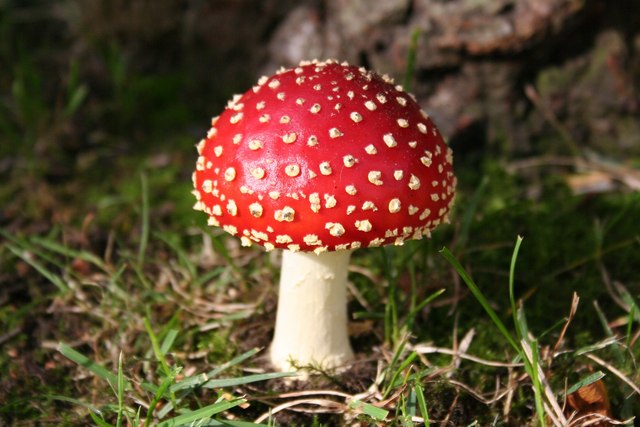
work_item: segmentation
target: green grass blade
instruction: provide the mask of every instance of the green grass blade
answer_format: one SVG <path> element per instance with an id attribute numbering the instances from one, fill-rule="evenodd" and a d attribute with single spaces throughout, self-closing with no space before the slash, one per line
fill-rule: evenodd
<path id="1" fill-rule="evenodd" d="M 416 396 L 417 401 L 420 412 L 423 418 L 425 427 L 430 427 L 429 415 L 428 414 L 428 409 L 422 386 L 416 381 L 414 383 L 414 389 Z"/>
<path id="2" fill-rule="evenodd" d="M 609 322 L 604 313 L 598 304 L 597 300 L 594 300 L 593 303 L 595 309 L 598 317 L 607 337 L 612 338 L 617 338 L 616 335 L 609 325 Z M 612 347 L 612 351 L 616 359 L 616 362 L 622 367 L 625 363 L 626 358 L 622 350 L 620 349 L 616 339 L 616 344 Z"/>
<path id="3" fill-rule="evenodd" d="M 418 372 L 414 372 L 407 376 L 405 382 L 414 382 L 419 381 L 432 374 L 438 369 L 434 367 L 431 368 L 425 369 L 424 369 Z"/>
<path id="4" fill-rule="evenodd" d="M 349 403 L 350 408 L 358 411 L 362 411 L 362 413 L 378 421 L 384 421 L 388 415 L 389 411 L 359 400 L 354 400 Z"/>
<path id="5" fill-rule="evenodd" d="M 577 356 L 586 354 L 612 346 L 616 347 L 618 344 L 618 340 L 616 336 L 612 336 L 605 339 L 590 345 L 585 346 L 578 349 L 574 352 Z"/>
<path id="6" fill-rule="evenodd" d="M 175 379 L 176 372 L 173 372 L 171 376 L 165 377 L 160 385 L 155 392 L 154 396 L 147 410 L 145 425 L 145 427 L 149 426 L 152 420 L 152 416 L 155 409 L 157 405 L 164 396 L 166 391 L 168 390 Z"/>
<path id="7" fill-rule="evenodd" d="M 69 288 L 65 281 L 58 275 L 52 272 L 32 256 L 29 255 L 28 251 L 19 248 L 9 243 L 5 243 L 5 246 L 16 256 L 28 264 L 49 281 L 58 288 L 58 290 L 64 293 L 68 292 Z"/>
<path id="8" fill-rule="evenodd" d="M 72 117 L 86 98 L 88 94 L 88 90 L 86 86 L 82 85 L 76 87 L 70 95 L 64 110 L 64 115 L 67 117 Z"/>
<path id="9" fill-rule="evenodd" d="M 138 427 L 141 425 L 140 421 L 140 417 L 142 409 L 142 406 L 139 406 L 137 412 L 136 410 L 136 415 L 132 424 L 132 426 Z"/>
<path id="10" fill-rule="evenodd" d="M 404 325 L 407 331 L 411 331 L 413 327 L 415 316 L 418 313 L 415 311 L 418 304 L 418 286 L 416 274 L 416 268 L 415 263 L 411 258 L 408 261 L 400 265 L 404 265 L 406 270 L 409 277 L 410 290 L 409 301 L 409 314 L 406 318 Z"/>
<path id="11" fill-rule="evenodd" d="M 387 397 L 392 390 L 400 384 L 397 384 L 398 377 L 399 377 L 403 370 L 407 368 L 415 359 L 417 357 L 417 353 L 414 351 L 406 358 L 394 372 L 383 394 L 383 399 Z"/>
<path id="12" fill-rule="evenodd" d="M 239 275 L 243 275 L 245 273 L 237 266 L 236 261 L 229 253 L 225 245 L 220 240 L 216 235 L 212 234 L 210 230 L 206 229 L 205 232 L 208 233 L 211 238 L 211 242 L 216 252 L 223 257 L 225 261 L 227 266 L 231 267 L 234 272 Z"/>
<path id="13" fill-rule="evenodd" d="M 195 278 L 192 282 L 192 288 L 196 289 L 200 288 L 210 281 L 214 278 L 222 274 L 227 268 L 222 266 L 221 267 L 217 267 L 198 275 L 192 276 Z"/>
<path id="14" fill-rule="evenodd" d="M 115 388 L 117 385 L 119 380 L 117 375 L 112 373 L 103 366 L 91 360 L 66 344 L 61 342 L 58 346 L 57 350 L 63 355 L 77 364 L 84 367 L 99 377 L 108 382 Z M 131 384 L 123 378 L 124 386 L 124 390 L 131 390 Z"/>
<path id="15" fill-rule="evenodd" d="M 173 344 L 179 332 L 178 330 L 174 329 L 170 329 L 167 333 L 160 347 L 160 352 L 164 355 L 166 355 L 169 351 Z"/>
<path id="16" fill-rule="evenodd" d="M 188 271 L 191 278 L 197 277 L 197 268 L 195 264 L 190 260 L 187 252 L 175 241 L 177 237 L 176 235 L 171 235 L 157 232 L 152 235 L 157 238 L 167 245 L 170 249 L 174 251 L 180 261 L 180 264 Z"/>
<path id="17" fill-rule="evenodd" d="M 222 372 L 248 359 L 261 351 L 261 348 L 254 348 L 238 356 L 207 373 L 204 373 L 189 377 L 182 380 L 175 384 L 171 387 L 172 391 L 176 391 L 188 388 L 196 387 L 201 385 L 220 374 Z"/>
<path id="18" fill-rule="evenodd" d="M 509 294 L 511 309 L 515 326 L 518 334 L 518 338 L 521 339 L 523 338 L 523 331 L 518 328 L 519 323 L 517 313 L 518 313 L 515 298 L 514 284 L 515 280 L 515 270 L 516 262 L 519 251 L 519 249 L 523 239 L 521 236 L 518 236 L 516 242 L 514 250 L 512 254 L 509 273 Z M 523 317 L 524 319 L 524 312 Z"/>
<path id="19" fill-rule="evenodd" d="M 143 320 L 143 323 L 151 342 L 153 351 L 157 361 L 159 362 L 166 377 L 171 376 L 171 371 L 166 360 L 165 356 L 160 347 L 158 341 L 157 337 L 153 331 L 150 323 L 148 318 L 146 316 Z"/>
<path id="20" fill-rule="evenodd" d="M 388 286 L 387 289 L 387 301 L 385 305 L 385 342 L 392 347 L 396 347 L 399 340 L 398 309 L 397 305 L 398 301 L 398 296 L 396 276 L 393 259 L 395 253 L 390 248 L 385 247 L 381 252 L 383 269 Z"/>
<path id="21" fill-rule="evenodd" d="M 408 416 L 408 422 L 413 426 L 412 418 L 417 415 L 417 399 L 415 389 L 412 387 L 409 391 L 408 397 L 407 397 L 405 405 L 405 416 L 409 415 Z"/>
<path id="22" fill-rule="evenodd" d="M 76 112 L 88 94 L 87 86 L 80 82 L 79 63 L 77 59 L 73 59 L 69 65 L 69 70 L 67 79 L 66 104 L 64 110 L 64 114 L 66 117 L 70 117 Z"/>
<path id="23" fill-rule="evenodd" d="M 118 407 L 117 414 L 116 427 L 121 427 L 122 423 L 122 417 L 124 410 L 124 392 L 125 384 L 123 372 L 123 354 L 120 350 L 118 361 L 117 384 L 117 393 Z"/>
<path id="24" fill-rule="evenodd" d="M 611 337 L 615 336 L 613 330 L 609 327 L 609 322 L 600 307 L 596 299 L 595 301 L 594 299 L 593 303 L 596 313 L 605 333 L 607 337 Z"/>
<path id="25" fill-rule="evenodd" d="M 103 414 L 101 410 L 95 406 L 91 404 L 81 401 L 77 399 L 65 396 L 59 395 L 46 395 L 46 398 L 59 401 L 70 403 L 88 409 L 92 413 L 99 415 L 101 417 Z M 111 427 L 111 424 L 106 424 Z"/>
<path id="26" fill-rule="evenodd" d="M 406 346 L 406 342 L 404 340 L 399 343 L 398 344 L 396 348 L 391 361 L 386 369 L 385 377 L 398 362 L 403 354 L 404 354 L 404 350 Z"/>
<path id="27" fill-rule="evenodd" d="M 407 316 L 407 322 L 415 317 L 423 308 L 434 300 L 447 290 L 443 288 L 434 292 L 414 307 L 411 311 Z"/>
<path id="28" fill-rule="evenodd" d="M 543 402 L 543 394 L 541 380 L 539 374 L 539 360 L 537 339 L 530 342 L 531 354 L 531 360 L 530 364 L 527 364 L 529 368 L 529 376 L 531 377 L 535 392 L 534 399 L 539 422 L 541 427 L 545 426 L 545 412 Z"/>
<path id="29" fill-rule="evenodd" d="M 160 386 L 154 389 L 154 398 L 151 405 L 148 408 L 145 426 L 147 426 L 152 414 L 152 413 L 160 399 L 164 396 L 165 391 L 169 390 L 170 393 L 171 409 L 176 406 L 176 397 L 174 392 L 170 387 L 174 381 L 177 371 L 171 369 L 169 366 L 165 357 L 166 352 L 163 351 L 159 344 L 158 339 L 152 328 L 148 317 L 143 318 L 143 323 L 151 342 L 153 351 L 156 359 L 160 364 L 165 377 Z M 165 344 L 168 351 L 168 349 L 173 341 L 171 338 L 173 330 L 169 330 L 169 332 L 163 343 Z M 154 384 L 147 384 L 152 386 Z M 169 340 L 166 339 L 168 336 Z"/>
<path id="30" fill-rule="evenodd" d="M 461 220 L 460 232 L 458 234 L 458 238 L 455 244 L 454 248 L 465 248 L 467 243 L 472 223 L 479 204 L 488 186 L 489 180 L 485 175 L 481 180 L 478 186 L 470 200 L 466 205 L 466 208 Z"/>
<path id="31" fill-rule="evenodd" d="M 188 424 L 195 425 L 199 425 L 200 422 L 215 415 L 223 412 L 246 402 L 246 399 L 239 398 L 229 401 L 223 401 L 192 411 L 186 413 L 157 424 L 157 427 L 173 427 Z"/>
<path id="32" fill-rule="evenodd" d="M 256 347 L 240 355 L 235 357 L 229 361 L 223 364 L 207 373 L 208 377 L 212 378 L 232 367 L 237 365 L 250 358 L 262 350 L 262 348 Z"/>
<path id="33" fill-rule="evenodd" d="M 515 328 L 520 340 L 523 340 L 527 342 L 530 346 L 532 342 L 529 338 L 529 333 L 528 324 L 524 313 L 524 309 L 521 307 L 516 310 L 515 315 Z"/>
<path id="34" fill-rule="evenodd" d="M 408 49 L 406 61 L 406 66 L 404 75 L 403 80 L 403 88 L 409 93 L 412 89 L 413 82 L 415 70 L 415 66 L 417 54 L 417 46 L 421 32 L 421 28 L 416 28 L 412 31 Z"/>
<path id="35" fill-rule="evenodd" d="M 107 422 L 100 417 L 95 413 L 93 411 L 89 411 L 89 414 L 95 424 L 99 427 L 113 427 L 113 425 Z"/>
<path id="36" fill-rule="evenodd" d="M 571 394 L 575 392 L 579 389 L 586 386 L 596 382 L 600 380 L 606 376 L 603 372 L 598 371 L 584 378 L 569 388 L 566 393 L 567 395 Z"/>
<path id="37" fill-rule="evenodd" d="M 104 271 L 107 271 L 107 267 L 101 259 L 95 255 L 89 252 L 72 249 L 55 241 L 49 239 L 36 236 L 32 236 L 29 240 L 38 245 L 52 252 L 71 258 L 77 258 L 92 264 Z"/>
<path id="38" fill-rule="evenodd" d="M 218 420 L 211 419 L 198 423 L 198 426 L 231 427 L 270 427 L 267 425 L 244 421 Z"/>
<path id="39" fill-rule="evenodd" d="M 127 267 L 127 264 L 122 264 L 110 275 L 107 286 L 108 291 L 116 297 L 122 301 L 127 301 L 131 299 L 130 295 L 121 288 L 119 284 L 121 278 Z"/>
<path id="40" fill-rule="evenodd" d="M 29 239 L 17 237 L 9 233 L 4 230 L 0 229 L 0 236 L 4 237 L 10 243 L 15 247 L 21 250 L 23 253 L 27 253 L 36 257 L 61 269 L 65 268 L 66 263 L 59 260 L 50 253 L 45 251 L 42 251 L 41 248 L 33 243 L 34 238 L 30 237 Z M 50 233 L 52 235 L 57 235 L 57 229 L 53 229 Z"/>
<path id="41" fill-rule="evenodd" d="M 358 311 L 356 311 L 352 313 L 352 315 L 353 319 L 358 320 L 370 319 L 383 320 L 385 319 L 385 313 L 381 312 Z"/>
<path id="42" fill-rule="evenodd" d="M 634 319 L 636 322 L 640 322 L 640 310 L 638 310 L 638 306 L 635 300 L 631 294 L 625 288 L 619 289 L 620 295 L 624 303 L 630 307 L 630 319 Z"/>
<path id="43" fill-rule="evenodd" d="M 543 402 L 543 387 L 539 373 L 539 367 L 538 344 L 537 340 L 531 340 L 530 337 L 524 307 L 517 308 L 515 300 L 515 271 L 516 263 L 519 251 L 523 238 L 518 235 L 511 259 L 509 274 L 509 297 L 516 333 L 523 349 L 527 346 L 530 350 L 530 359 L 524 356 L 525 368 L 531 379 L 534 389 L 534 397 L 538 421 L 542 427 L 545 425 L 545 412 Z M 527 351 L 522 350 L 525 355 L 529 355 Z"/>
<path id="44" fill-rule="evenodd" d="M 148 185 L 147 178 L 145 173 L 141 173 L 140 177 L 141 183 L 141 211 L 142 225 L 138 256 L 138 265 L 143 266 L 149 238 L 149 206 Z"/>
<path id="45" fill-rule="evenodd" d="M 634 303 L 630 308 L 628 317 L 627 318 L 627 324 L 625 344 L 627 348 L 630 347 L 633 336 L 633 326 L 635 318 L 636 308 L 637 307 Z"/>
<path id="46" fill-rule="evenodd" d="M 229 387 L 247 384 L 255 382 L 263 381 L 277 378 L 292 377 L 298 375 L 294 372 L 276 372 L 278 373 L 257 374 L 234 378 L 230 378 L 210 380 L 203 384 L 202 387 L 211 389 Z"/>
<path id="47" fill-rule="evenodd" d="M 238 356 L 207 373 L 204 373 L 188 377 L 171 386 L 169 390 L 173 393 L 180 391 L 182 391 L 178 399 L 182 398 L 192 391 L 188 389 L 193 389 L 201 386 L 214 377 L 218 375 L 222 372 L 248 359 L 253 356 L 261 350 L 261 348 L 254 348 Z M 168 402 L 158 413 L 158 417 L 161 419 L 174 408 L 174 402 Z"/>
<path id="48" fill-rule="evenodd" d="M 141 286 L 142 286 L 147 290 L 151 292 L 153 292 L 153 285 L 147 278 L 144 273 L 142 266 L 134 263 L 131 266 L 136 276 L 140 282 Z"/>
<path id="49" fill-rule="evenodd" d="M 461 277 L 472 293 L 480 303 L 498 329 L 513 348 L 521 355 L 521 349 L 509 332 L 504 324 L 492 308 L 476 284 L 466 272 L 462 266 L 449 250 L 445 246 L 440 252 L 444 257 L 453 267 Z"/>
<path id="50" fill-rule="evenodd" d="M 203 384 L 209 380 L 209 376 L 205 373 L 191 376 L 184 379 L 175 384 L 170 389 L 175 392 L 180 390 L 197 387 Z"/>

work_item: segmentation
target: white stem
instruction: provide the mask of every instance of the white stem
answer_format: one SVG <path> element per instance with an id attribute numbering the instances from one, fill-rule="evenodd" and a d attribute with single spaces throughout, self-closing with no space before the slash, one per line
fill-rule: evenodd
<path id="1" fill-rule="evenodd" d="M 285 251 L 283 253 L 277 314 L 274 337 L 270 352 L 271 361 L 276 368 L 285 371 L 293 369 L 292 363 L 299 366 L 312 365 L 328 369 L 340 366 L 353 359 L 353 352 L 349 343 L 347 328 L 347 294 L 346 290 L 347 272 L 351 251 L 326 252 L 321 254 Z"/>

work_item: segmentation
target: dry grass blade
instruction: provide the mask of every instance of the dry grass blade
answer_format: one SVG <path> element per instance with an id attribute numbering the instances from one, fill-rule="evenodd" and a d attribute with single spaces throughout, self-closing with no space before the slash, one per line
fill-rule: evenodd
<path id="1" fill-rule="evenodd" d="M 551 418 L 555 425 L 562 426 L 567 426 L 567 420 L 553 392 L 540 365 L 537 365 L 537 373 L 539 381 L 543 388 L 544 395 L 547 401 L 543 401 L 545 408 L 545 413 Z M 522 339 L 520 343 L 522 349 L 525 355 L 529 360 L 533 367 L 533 355 L 531 347 L 526 339 Z"/>
<path id="2" fill-rule="evenodd" d="M 466 353 L 470 346 L 472 342 L 473 338 L 475 334 L 475 329 L 471 328 L 463 338 L 458 345 L 456 349 L 456 353 L 452 359 L 452 363 L 455 369 L 457 369 L 460 367 L 461 359 L 459 356 L 460 353 Z"/>
<path id="3" fill-rule="evenodd" d="M 604 160 L 594 155 L 588 155 L 584 157 L 548 156 L 534 157 L 512 162 L 507 166 L 507 170 L 512 173 L 516 171 L 534 168 L 548 167 L 563 168 L 567 169 L 566 180 L 568 187 L 577 195 L 607 192 L 620 188 L 620 184 L 632 191 L 640 191 L 640 171 L 629 166 L 608 160 Z"/>
<path id="4" fill-rule="evenodd" d="M 468 360 L 480 364 L 493 367 L 511 368 L 514 367 L 522 367 L 523 363 L 513 363 L 492 361 L 475 356 L 462 352 L 457 352 L 451 349 L 433 346 L 425 344 L 417 344 L 410 347 L 411 350 L 416 352 L 419 354 L 427 354 L 434 353 L 445 354 L 458 357 L 458 358 Z"/>
<path id="5" fill-rule="evenodd" d="M 585 354 L 586 357 L 597 363 L 608 370 L 619 378 L 628 385 L 640 396 L 640 387 L 633 381 L 626 376 L 626 375 L 609 363 L 592 354 Z"/>
<path id="6" fill-rule="evenodd" d="M 358 302 L 367 312 L 372 312 L 373 310 L 370 304 L 369 304 L 364 296 L 352 282 L 348 281 L 347 284 L 347 288 L 349 292 Z M 352 270 L 350 267 L 350 271 Z"/>
<path id="7" fill-rule="evenodd" d="M 14 337 L 21 333 L 23 331 L 19 328 L 15 328 L 1 335 L 0 336 L 0 346 L 4 343 L 10 340 Z"/>
<path id="8" fill-rule="evenodd" d="M 631 339 L 629 343 L 629 347 L 634 347 L 636 343 L 640 337 L 640 330 L 638 330 L 633 336 Z"/>
<path id="9" fill-rule="evenodd" d="M 627 166 L 602 159 L 593 154 L 588 154 L 586 166 L 594 170 L 607 175 L 612 178 L 612 179 L 621 183 L 630 189 L 636 191 L 640 190 L 640 171 Z"/>
<path id="10" fill-rule="evenodd" d="M 525 86 L 525 94 L 557 132 L 571 151 L 574 157 L 574 164 L 577 169 L 594 173 L 599 182 L 597 188 L 601 185 L 608 186 L 608 181 L 616 181 L 621 183 L 630 189 L 636 191 L 640 190 L 640 171 L 633 168 L 610 161 L 608 161 L 593 153 L 583 153 L 569 133 L 539 95 L 535 88 L 531 85 Z"/>
<path id="11" fill-rule="evenodd" d="M 552 351 L 550 354 L 551 356 L 548 361 L 547 369 L 550 369 L 553 358 L 557 353 L 563 341 L 569 326 L 575 315 L 578 307 L 580 298 L 578 296 L 574 291 L 569 315 L 554 346 Z"/>
<path id="12" fill-rule="evenodd" d="M 546 416 L 550 419 L 554 426 L 559 427 L 563 427 L 567 425 L 568 424 L 566 420 L 563 423 L 562 418 L 560 418 L 554 413 L 554 409 L 545 401 L 543 401 L 543 405 L 545 413 Z"/>
<path id="13" fill-rule="evenodd" d="M 448 382 L 453 385 L 464 390 L 465 391 L 474 398 L 480 402 L 487 405 L 491 405 L 500 400 L 509 393 L 512 391 L 508 387 L 497 393 L 494 392 L 492 398 L 486 398 L 479 392 L 478 392 L 469 386 L 461 382 L 454 380 L 449 379 Z"/>
<path id="14" fill-rule="evenodd" d="M 347 405 L 342 403 L 327 399 L 301 399 L 297 400 L 289 401 L 272 408 L 270 411 L 263 414 L 253 422 L 260 423 L 268 419 L 272 415 L 287 409 L 294 411 L 314 414 L 321 413 L 331 413 L 335 414 L 344 413 L 347 411 Z M 319 408 L 312 408 L 308 406 L 301 406 L 304 405 L 313 405 Z"/>
<path id="15" fill-rule="evenodd" d="M 574 140 L 569 133 L 560 122 L 553 112 L 545 103 L 538 93 L 534 86 L 530 84 L 525 86 L 525 94 L 529 100 L 533 103 L 547 121 L 557 132 L 575 157 L 581 157 L 581 151 Z"/>
<path id="16" fill-rule="evenodd" d="M 598 266 L 602 280 L 608 293 L 611 298 L 618 306 L 627 311 L 630 309 L 625 302 L 616 290 L 613 284 L 608 271 L 602 262 L 598 262 Z"/>
<path id="17" fill-rule="evenodd" d="M 503 417 L 506 419 L 509 415 L 512 405 L 514 394 L 517 388 L 517 374 L 513 372 L 513 368 L 509 368 L 507 388 L 508 391 L 504 405 L 502 413 Z"/>
<path id="18" fill-rule="evenodd" d="M 457 392 L 450 406 L 446 416 L 441 422 L 440 425 L 445 426 L 451 425 L 450 424 L 450 419 L 451 417 L 454 412 L 455 407 L 457 406 L 460 394 L 458 393 Z"/>
<path id="19" fill-rule="evenodd" d="M 603 426 L 614 425 L 631 425 L 635 418 L 631 418 L 626 420 L 616 420 L 606 416 L 599 414 L 588 414 L 569 421 L 568 427 L 576 426 L 583 427 L 595 425 Z"/>
<path id="20" fill-rule="evenodd" d="M 520 170 L 533 168 L 548 167 L 550 166 L 555 167 L 565 167 L 569 168 L 575 166 L 575 158 L 566 156 L 545 155 L 541 156 L 534 156 L 523 159 L 516 160 L 511 162 L 507 165 L 507 170 L 510 174 Z"/>
<path id="21" fill-rule="evenodd" d="M 303 390 L 301 391 L 287 392 L 274 395 L 270 395 L 261 397 L 261 400 L 268 400 L 279 399 L 292 398 L 314 396 L 334 396 L 341 397 L 347 399 L 353 399 L 354 397 L 350 394 L 334 390 Z"/>
<path id="22" fill-rule="evenodd" d="M 306 390 L 282 393 L 276 395 L 265 396 L 256 400 L 266 401 L 276 399 L 284 399 L 304 397 L 305 398 L 285 402 L 271 409 L 271 411 L 260 416 L 255 422 L 264 421 L 269 416 L 286 409 L 298 412 L 313 414 L 322 413 L 346 414 L 348 412 L 359 414 L 364 413 L 376 419 L 380 420 L 386 418 L 388 414 L 388 410 L 382 409 L 385 405 L 381 402 L 368 402 L 377 394 L 369 392 L 353 396 L 347 393 L 331 390 L 320 389 L 318 390 Z M 344 399 L 346 403 L 339 402 L 324 398 L 308 398 L 311 396 L 336 396 Z M 319 408 L 311 408 L 307 406 L 301 407 L 297 407 L 303 405 L 312 405 L 319 406 Z"/>

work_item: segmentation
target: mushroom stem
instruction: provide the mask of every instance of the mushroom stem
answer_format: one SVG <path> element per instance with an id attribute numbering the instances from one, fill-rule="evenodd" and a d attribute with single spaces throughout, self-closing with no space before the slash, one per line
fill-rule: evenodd
<path id="1" fill-rule="evenodd" d="M 296 370 L 296 367 L 313 366 L 331 369 L 341 366 L 353 359 L 353 353 L 349 341 L 347 327 L 347 272 L 351 251 L 325 252 L 321 254 L 285 251 L 283 253 L 277 314 L 274 337 L 270 352 L 271 361 L 276 368 L 283 371 Z"/>

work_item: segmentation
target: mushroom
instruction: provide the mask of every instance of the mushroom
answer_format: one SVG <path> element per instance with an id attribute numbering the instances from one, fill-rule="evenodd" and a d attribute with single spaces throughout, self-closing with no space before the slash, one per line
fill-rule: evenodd
<path id="1" fill-rule="evenodd" d="M 271 362 L 277 369 L 287 370 L 312 364 L 327 369 L 343 366 L 354 358 L 347 332 L 347 270 L 352 250 L 390 244 L 401 245 L 407 240 L 428 237 L 432 229 L 445 220 L 453 203 L 456 181 L 452 167 L 452 152 L 432 122 L 413 97 L 387 77 L 344 63 L 314 60 L 303 62 L 293 69 L 281 69 L 272 77 L 262 77 L 256 86 L 241 95 L 236 95 L 219 116 L 213 118 L 208 134 L 197 146 L 199 155 L 193 176 L 195 208 L 209 214 L 209 224 L 240 238 L 243 245 L 260 244 L 267 250 L 283 249 L 277 317 L 270 353 Z"/>

